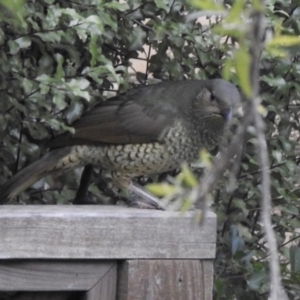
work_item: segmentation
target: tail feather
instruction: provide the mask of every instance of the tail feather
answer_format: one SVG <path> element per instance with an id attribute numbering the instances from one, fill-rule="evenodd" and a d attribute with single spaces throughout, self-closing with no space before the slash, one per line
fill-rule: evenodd
<path id="1" fill-rule="evenodd" d="M 35 162 L 26 167 L 11 178 L 0 188 L 0 203 L 5 203 L 13 198 L 29 187 L 44 176 L 53 171 L 58 163 L 72 152 L 72 147 L 67 147 L 65 148 L 57 149 L 49 152 L 41 158 Z"/>

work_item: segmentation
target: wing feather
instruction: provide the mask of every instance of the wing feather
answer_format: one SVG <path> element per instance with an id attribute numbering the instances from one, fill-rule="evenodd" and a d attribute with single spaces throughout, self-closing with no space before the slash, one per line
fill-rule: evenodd
<path id="1" fill-rule="evenodd" d="M 111 98 L 106 101 L 97 104 L 81 116 L 73 125 L 75 132 L 73 135 L 69 133 L 61 135 L 56 138 L 49 143 L 50 148 L 62 147 L 79 144 L 117 144 L 140 143 L 149 143 L 155 141 L 159 141 L 166 127 L 173 125 L 176 119 L 184 116 L 191 102 L 202 88 L 204 81 L 198 81 L 187 80 L 189 81 L 167 82 L 144 87 L 130 91 L 126 94 Z"/>

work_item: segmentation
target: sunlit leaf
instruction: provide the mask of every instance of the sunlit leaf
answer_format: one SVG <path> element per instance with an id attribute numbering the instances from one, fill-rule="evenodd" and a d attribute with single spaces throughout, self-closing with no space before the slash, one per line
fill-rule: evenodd
<path id="1" fill-rule="evenodd" d="M 203 164 L 207 167 L 210 167 L 212 163 L 211 160 L 211 156 L 209 152 L 208 152 L 204 149 L 203 148 L 200 152 L 200 159 Z"/>
<path id="2" fill-rule="evenodd" d="M 187 164 L 183 164 L 182 167 L 182 171 L 180 175 L 181 179 L 190 187 L 196 187 L 198 184 L 198 182 L 195 176 L 190 169 Z"/>
<path id="3" fill-rule="evenodd" d="M 231 9 L 230 10 L 229 14 L 226 19 L 227 22 L 232 22 L 232 23 L 236 22 L 240 20 L 242 16 L 243 10 L 245 4 L 245 0 L 235 0 L 233 5 Z"/>
<path id="4" fill-rule="evenodd" d="M 233 63 L 231 58 L 230 58 L 226 59 L 226 60 L 222 70 L 222 77 L 226 80 L 230 80 L 231 76 L 232 69 L 233 67 Z"/>
<path id="5" fill-rule="evenodd" d="M 280 35 L 273 38 L 273 39 L 268 42 L 267 47 L 278 46 L 292 46 L 300 44 L 300 36 L 294 36 Z"/>
<path id="6" fill-rule="evenodd" d="M 250 57 L 246 49 L 246 47 L 242 46 L 236 51 L 235 56 L 235 64 L 237 76 L 238 77 L 240 86 L 242 90 L 246 96 L 251 97 L 252 95 L 252 90 L 250 78 L 250 66 L 251 62 Z"/>
<path id="7" fill-rule="evenodd" d="M 148 184 L 147 187 L 148 190 L 155 195 L 161 197 L 174 195 L 178 190 L 178 188 L 170 184 L 164 183 L 158 184 L 152 183 L 154 184 Z"/>
<path id="8" fill-rule="evenodd" d="M 266 116 L 268 112 L 266 108 L 262 105 L 261 104 L 257 106 L 257 109 L 258 113 L 259 113 L 264 116 Z"/>
<path id="9" fill-rule="evenodd" d="M 196 8 L 198 9 L 207 10 L 211 10 L 216 11 L 220 10 L 220 11 L 224 10 L 224 7 L 220 4 L 215 1 L 209 0 L 190 0 L 190 4 Z"/>

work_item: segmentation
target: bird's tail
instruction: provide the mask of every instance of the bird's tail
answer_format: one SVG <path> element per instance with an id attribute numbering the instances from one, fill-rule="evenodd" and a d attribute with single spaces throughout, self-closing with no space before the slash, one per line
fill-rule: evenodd
<path id="1" fill-rule="evenodd" d="M 71 160 L 72 156 L 74 156 L 73 149 L 75 147 L 65 147 L 67 148 L 56 149 L 49 152 L 41 158 L 35 162 L 26 167 L 6 182 L 0 189 L 0 203 L 5 203 L 13 198 L 29 187 L 44 176 L 56 170 L 61 170 L 76 166 L 76 162 Z"/>

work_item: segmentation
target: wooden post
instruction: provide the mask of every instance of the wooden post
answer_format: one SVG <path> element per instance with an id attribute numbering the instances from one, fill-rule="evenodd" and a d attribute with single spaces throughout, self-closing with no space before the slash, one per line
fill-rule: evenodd
<path id="1" fill-rule="evenodd" d="M 213 266 L 216 243 L 216 219 L 214 214 L 209 212 L 203 226 L 196 224 L 192 213 L 183 214 L 176 212 L 132 209 L 123 207 L 112 206 L 16 206 L 4 205 L 0 209 L 0 291 L 31 291 L 40 292 L 47 291 L 58 292 L 85 291 L 84 300 L 128 300 L 152 299 L 177 300 L 212 300 Z"/>

